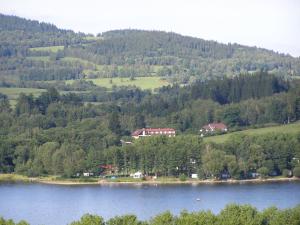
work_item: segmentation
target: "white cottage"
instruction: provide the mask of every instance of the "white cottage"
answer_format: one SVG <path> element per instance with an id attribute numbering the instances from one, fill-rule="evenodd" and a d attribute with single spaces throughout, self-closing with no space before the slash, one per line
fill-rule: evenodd
<path id="1" fill-rule="evenodd" d="M 139 179 L 143 177 L 143 174 L 139 171 L 135 173 L 134 173 L 132 177 L 135 179 Z"/>

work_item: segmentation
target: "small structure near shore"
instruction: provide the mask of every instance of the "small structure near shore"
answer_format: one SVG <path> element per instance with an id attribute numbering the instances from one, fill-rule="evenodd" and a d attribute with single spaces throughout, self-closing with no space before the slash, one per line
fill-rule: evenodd
<path id="1" fill-rule="evenodd" d="M 191 178 L 194 179 L 198 179 L 198 174 L 191 174 Z"/>
<path id="2" fill-rule="evenodd" d="M 86 177 L 94 176 L 94 173 L 90 172 L 85 172 L 84 171 L 83 176 Z"/>
<path id="3" fill-rule="evenodd" d="M 131 177 L 135 179 L 139 179 L 143 178 L 143 176 L 142 172 L 139 171 L 133 174 L 130 174 Z"/>

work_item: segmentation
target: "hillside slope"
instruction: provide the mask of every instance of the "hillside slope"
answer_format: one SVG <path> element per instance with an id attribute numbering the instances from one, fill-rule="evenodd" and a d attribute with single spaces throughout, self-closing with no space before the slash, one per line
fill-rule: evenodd
<path id="1" fill-rule="evenodd" d="M 279 134 L 286 133 L 295 133 L 300 132 L 300 123 L 298 120 L 298 122 L 290 124 L 284 125 L 267 127 L 255 129 L 249 129 L 241 131 L 229 133 L 227 134 L 213 136 L 209 137 L 205 137 L 204 140 L 207 142 L 223 143 L 229 139 L 231 137 L 235 135 L 261 135 L 269 133 L 281 133 Z"/>
<path id="2" fill-rule="evenodd" d="M 121 77 L 158 76 L 166 77 L 171 81 L 184 84 L 193 82 L 197 80 L 203 80 L 227 76 L 235 76 L 241 73 L 251 73 L 262 70 L 285 77 L 300 76 L 300 59 L 268 50 L 254 47 L 250 47 L 237 44 L 223 44 L 213 41 L 209 41 L 198 38 L 183 36 L 178 34 L 159 31 L 125 30 L 119 30 L 104 32 L 96 37 L 67 30 L 60 29 L 53 25 L 25 19 L 14 16 L 8 16 L 0 14 L 0 76 L 11 77 L 21 80 L 61 80 L 82 78 Z"/>

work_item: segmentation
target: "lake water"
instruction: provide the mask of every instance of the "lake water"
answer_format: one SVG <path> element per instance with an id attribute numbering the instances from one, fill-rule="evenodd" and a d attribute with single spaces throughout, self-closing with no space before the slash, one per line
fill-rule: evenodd
<path id="1" fill-rule="evenodd" d="M 287 183 L 242 184 L 194 185 L 130 185 L 92 186 L 63 186 L 39 184 L 0 184 L 0 215 L 6 219 L 11 218 L 17 221 L 24 219 L 34 225 L 42 224 L 49 225 L 63 225 L 79 219 L 85 213 L 97 214 L 107 219 L 116 215 L 133 214 L 137 215 L 139 219 L 147 219 L 164 211 L 169 210 L 174 214 L 178 214 L 184 209 L 189 211 L 210 210 L 217 214 L 227 204 L 231 203 L 248 204 L 254 205 L 259 209 L 263 209 L 270 206 L 275 206 L 282 208 L 293 207 L 300 203 L 300 182 L 285 182 Z"/>

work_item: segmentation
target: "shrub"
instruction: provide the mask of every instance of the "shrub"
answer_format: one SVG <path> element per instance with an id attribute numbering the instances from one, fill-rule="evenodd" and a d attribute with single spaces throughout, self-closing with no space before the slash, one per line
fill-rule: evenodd
<path id="1" fill-rule="evenodd" d="M 269 169 L 266 167 L 262 167 L 260 168 L 256 171 L 260 174 L 261 178 L 266 178 L 267 177 L 269 173 Z"/>
<path id="2" fill-rule="evenodd" d="M 298 166 L 294 168 L 293 173 L 294 176 L 300 178 L 300 166 Z"/>
<path id="3" fill-rule="evenodd" d="M 283 169 L 282 174 L 282 176 L 287 177 L 291 177 L 290 170 L 286 169 Z"/>
<path id="4" fill-rule="evenodd" d="M 187 176 L 184 174 L 180 174 L 179 179 L 181 181 L 186 181 L 187 180 Z"/>

